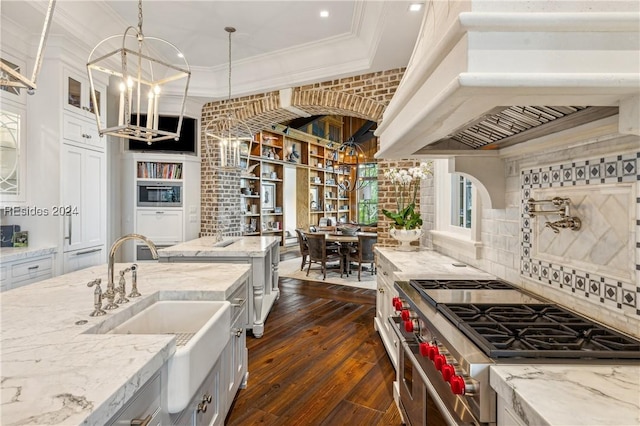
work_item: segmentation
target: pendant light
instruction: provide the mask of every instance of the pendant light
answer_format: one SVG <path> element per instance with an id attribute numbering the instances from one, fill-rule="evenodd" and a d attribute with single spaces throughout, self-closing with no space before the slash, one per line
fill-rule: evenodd
<path id="1" fill-rule="evenodd" d="M 142 141 L 146 141 L 150 145 L 155 142 L 179 138 L 191 72 L 188 62 L 180 50 L 173 44 L 160 38 L 144 36 L 142 27 L 143 23 L 142 0 L 138 0 L 138 27 L 128 26 L 122 35 L 110 36 L 103 40 L 91 51 L 87 63 L 87 67 L 91 88 L 91 98 L 94 105 L 98 106 L 94 77 L 102 74 L 117 77 L 119 92 L 119 100 L 117 125 L 104 128 L 97 106 L 94 110 L 100 135 L 109 135 Z M 160 110 L 165 114 L 179 117 L 175 129 L 158 129 Z M 177 93 L 183 95 L 178 110 L 174 112 L 166 105 L 170 99 L 166 93 Z M 141 115 L 146 107 L 146 119 Z M 169 63 L 173 61 L 179 62 L 180 66 Z M 163 57 L 153 57 L 159 53 L 163 53 Z M 170 104 L 175 106 L 174 97 Z"/>
<path id="2" fill-rule="evenodd" d="M 231 35 L 237 30 L 233 27 L 225 27 L 224 29 L 228 34 L 228 96 L 226 103 L 222 103 L 221 107 L 226 110 L 225 113 L 220 115 L 209 122 L 205 130 L 205 141 L 210 159 L 213 159 L 213 154 L 217 150 L 220 162 L 220 167 L 225 168 L 248 169 L 248 158 L 250 154 L 253 140 L 253 134 L 249 126 L 243 121 L 237 118 L 232 108 L 231 97 L 231 65 L 232 61 L 231 50 Z"/>
<path id="3" fill-rule="evenodd" d="M 55 7 L 56 0 L 50 0 L 46 13 L 36 58 L 34 64 L 34 68 L 30 79 L 24 75 L 20 74 L 19 67 L 4 59 L 0 58 L 0 86 L 6 87 L 25 88 L 28 94 L 34 94 L 37 87 L 36 82 L 41 68 L 44 51 L 52 19 L 53 12 Z"/>

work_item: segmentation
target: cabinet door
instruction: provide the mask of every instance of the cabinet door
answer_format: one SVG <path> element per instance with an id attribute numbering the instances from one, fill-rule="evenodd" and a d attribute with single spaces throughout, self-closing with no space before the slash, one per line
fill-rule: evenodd
<path id="1" fill-rule="evenodd" d="M 105 241 L 106 227 L 106 168 L 105 153 L 81 148 L 64 144 L 63 148 L 61 189 L 62 193 L 61 206 L 67 207 L 70 211 L 69 215 L 62 216 L 64 221 L 64 252 L 103 245 Z"/>
<path id="2" fill-rule="evenodd" d="M 90 147 L 104 150 L 106 138 L 99 135 L 95 120 L 85 119 L 72 114 L 64 114 L 63 121 L 63 137 L 66 143 L 72 143 L 84 147 Z"/>
<path id="3" fill-rule="evenodd" d="M 175 243 L 183 241 L 183 213 L 181 210 L 155 209 L 148 210 L 138 209 L 136 216 L 136 232 L 149 238 L 155 243 Z"/>
<path id="4" fill-rule="evenodd" d="M 64 78 L 64 91 L 65 97 L 64 102 L 64 106 L 67 110 L 81 115 L 81 116 L 95 119 L 94 112 L 96 107 L 91 96 L 91 90 L 90 83 L 87 77 L 81 73 L 69 69 L 65 69 Z M 106 121 L 105 116 L 106 100 L 105 96 L 106 92 L 105 88 L 101 85 L 96 85 L 96 98 L 98 111 L 100 112 L 100 120 L 103 125 Z"/>

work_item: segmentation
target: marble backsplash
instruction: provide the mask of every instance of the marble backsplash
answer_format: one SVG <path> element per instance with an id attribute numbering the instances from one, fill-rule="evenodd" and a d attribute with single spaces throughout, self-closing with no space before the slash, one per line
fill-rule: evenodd
<path id="1" fill-rule="evenodd" d="M 630 321 L 628 329 L 632 332 L 640 317 L 639 291 L 640 259 L 640 225 L 639 219 L 640 205 L 639 171 L 640 153 L 635 152 L 620 155 L 591 158 L 579 161 L 570 161 L 521 170 L 521 256 L 520 271 L 521 277 L 538 283 L 540 289 L 551 288 L 571 295 L 571 303 L 599 318 L 604 318 L 607 312 L 625 317 Z M 529 198 L 546 199 L 556 195 L 570 198 L 572 202 L 572 214 L 582 219 L 582 229 L 578 231 L 562 230 L 557 234 L 544 227 L 545 217 L 531 218 L 527 212 L 526 202 Z"/>
<path id="2" fill-rule="evenodd" d="M 577 187 L 548 188 L 530 191 L 534 200 L 547 200 L 557 197 L 570 199 L 570 215 L 581 220 L 581 228 L 577 230 L 561 229 L 556 233 L 545 224 L 560 219 L 559 215 L 539 215 L 531 219 L 532 230 L 531 235 L 532 242 L 531 257 L 572 268 L 588 271 L 622 281 L 631 282 L 633 278 L 635 262 L 634 249 L 636 238 L 635 234 L 636 206 L 633 192 L 634 188 L 632 184 L 619 184 L 615 185 L 593 185 Z M 549 210 L 549 206 L 539 204 L 535 210 Z"/>

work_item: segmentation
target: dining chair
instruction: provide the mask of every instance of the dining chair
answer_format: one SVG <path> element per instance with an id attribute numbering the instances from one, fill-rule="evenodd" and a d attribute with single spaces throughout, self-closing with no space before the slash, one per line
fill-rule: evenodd
<path id="1" fill-rule="evenodd" d="M 321 266 L 323 274 L 323 279 L 326 279 L 327 263 L 333 261 L 339 261 L 340 265 L 340 276 L 343 277 L 343 257 L 339 250 L 335 249 L 333 245 L 328 247 L 326 240 L 326 235 L 323 233 L 306 233 L 305 236 L 306 236 L 309 250 L 309 263 L 307 271 L 307 277 L 309 274 L 310 268 L 312 263 L 319 263 Z"/>
<path id="2" fill-rule="evenodd" d="M 301 270 L 302 271 L 307 261 L 307 258 L 309 254 L 309 249 L 307 239 L 302 229 L 296 228 L 295 230 L 297 235 L 299 246 L 300 252 L 302 257 Z"/>
<path id="3" fill-rule="evenodd" d="M 351 262 L 358 262 L 358 280 L 361 281 L 362 263 L 370 263 L 372 275 L 375 273 L 375 260 L 373 248 L 377 241 L 377 235 L 372 236 L 362 235 L 358 235 L 358 244 L 356 249 L 349 252 L 347 256 L 348 269 L 350 269 Z"/>

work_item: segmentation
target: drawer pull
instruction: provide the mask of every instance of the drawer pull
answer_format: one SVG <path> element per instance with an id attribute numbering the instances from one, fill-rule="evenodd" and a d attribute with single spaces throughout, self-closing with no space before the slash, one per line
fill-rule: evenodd
<path id="1" fill-rule="evenodd" d="M 203 412 L 201 413 L 206 413 L 207 409 L 207 403 L 203 402 L 201 403 L 199 403 L 197 407 L 197 411 L 198 413 Z"/>
<path id="2" fill-rule="evenodd" d="M 157 211 L 154 213 L 159 214 L 163 214 L 166 212 L 162 211 Z"/>
<path id="3" fill-rule="evenodd" d="M 76 256 L 81 255 L 89 254 L 101 251 L 103 249 L 99 248 L 94 248 L 96 249 L 92 249 L 79 252 L 75 253 Z"/>
<path id="4" fill-rule="evenodd" d="M 34 270 L 38 269 L 40 265 L 36 265 L 34 266 L 28 267 L 28 270 Z"/>
<path id="5" fill-rule="evenodd" d="M 152 419 L 152 415 L 150 414 L 143 419 L 132 419 L 130 423 L 131 426 L 146 426 L 150 423 Z"/>
<path id="6" fill-rule="evenodd" d="M 243 306 L 246 302 L 246 299 L 236 298 L 238 299 L 234 299 L 234 303 L 231 303 L 231 306 L 239 308 Z"/>

